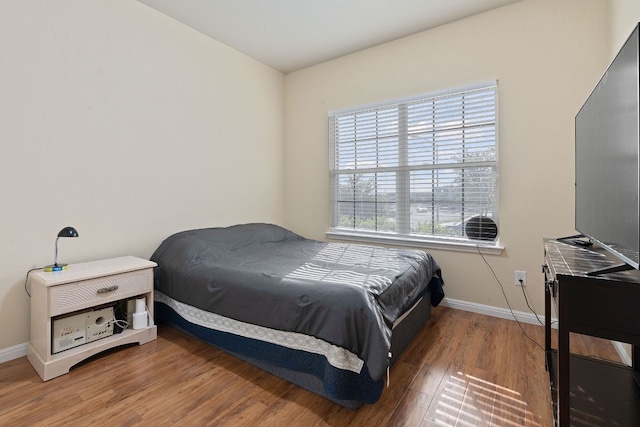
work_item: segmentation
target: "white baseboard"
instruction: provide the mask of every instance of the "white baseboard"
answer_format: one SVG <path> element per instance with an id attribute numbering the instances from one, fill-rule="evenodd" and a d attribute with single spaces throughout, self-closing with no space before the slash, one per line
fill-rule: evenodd
<path id="1" fill-rule="evenodd" d="M 612 341 L 613 344 L 623 363 L 627 365 L 628 366 L 632 366 L 632 359 L 625 349 L 622 343 L 616 341 Z"/>
<path id="2" fill-rule="evenodd" d="M 0 349 L 0 363 L 8 362 L 8 361 L 22 357 L 27 355 L 28 343 L 24 343 L 15 346 L 4 349 Z"/>
<path id="3" fill-rule="evenodd" d="M 521 322 L 539 325 L 538 321 L 532 313 L 514 311 L 514 315 L 507 309 L 453 299 L 445 297 L 440 305 L 466 311 L 473 312 L 486 315 L 513 320 L 514 316 Z M 16 346 L 5 349 L 0 349 L 0 363 L 1 363 L 27 355 L 27 351 L 28 343 L 24 343 Z M 544 322 L 544 318 L 539 316 L 541 321 Z M 554 322 L 554 326 L 558 323 Z"/>
<path id="4" fill-rule="evenodd" d="M 540 325 L 539 321 L 533 313 L 522 312 L 513 310 L 513 313 L 507 309 L 445 297 L 441 303 L 442 306 L 500 318 L 514 320 L 514 318 L 521 322 Z M 28 355 L 27 354 L 28 343 L 25 343 L 4 349 L 0 349 L 0 363 L 2 363 Z M 631 366 L 631 358 L 620 342 L 612 341 L 615 348 L 624 363 Z M 552 327 L 557 328 L 557 319 L 552 317 Z M 541 322 L 544 322 L 544 316 L 538 316 Z"/>
<path id="5" fill-rule="evenodd" d="M 513 312 L 508 309 L 481 304 L 460 300 L 453 299 L 445 297 L 441 303 L 441 305 L 452 308 L 491 316 L 501 318 L 513 320 L 515 319 L 523 323 L 533 324 L 542 326 L 544 323 L 544 316 L 538 315 L 538 319 L 533 313 L 527 312 L 523 312 L 514 310 Z M 552 317 L 552 327 L 557 328 L 557 319 Z"/>

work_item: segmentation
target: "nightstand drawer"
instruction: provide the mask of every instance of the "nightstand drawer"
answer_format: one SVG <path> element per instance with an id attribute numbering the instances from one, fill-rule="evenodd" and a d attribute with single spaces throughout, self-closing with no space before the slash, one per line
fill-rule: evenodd
<path id="1" fill-rule="evenodd" d="M 50 292 L 49 311 L 51 316 L 67 313 L 142 294 L 152 291 L 153 283 L 153 269 L 146 269 L 86 280 L 51 287 Z"/>

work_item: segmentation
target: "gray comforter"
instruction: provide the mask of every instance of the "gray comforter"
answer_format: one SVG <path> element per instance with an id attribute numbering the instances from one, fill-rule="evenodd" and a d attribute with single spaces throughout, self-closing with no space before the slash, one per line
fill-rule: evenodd
<path id="1" fill-rule="evenodd" d="M 439 267 L 430 255 L 422 251 L 393 249 L 364 245 L 332 243 L 309 240 L 278 226 L 267 224 L 246 224 L 224 228 L 214 228 L 186 231 L 172 235 L 161 244 L 150 259 L 159 264 L 155 271 L 155 288 L 175 300 L 240 321 L 280 330 L 297 332 L 313 336 L 349 350 L 365 361 L 371 376 L 376 381 L 383 377 L 387 367 L 392 324 L 426 288 L 434 275 L 439 275 Z"/>

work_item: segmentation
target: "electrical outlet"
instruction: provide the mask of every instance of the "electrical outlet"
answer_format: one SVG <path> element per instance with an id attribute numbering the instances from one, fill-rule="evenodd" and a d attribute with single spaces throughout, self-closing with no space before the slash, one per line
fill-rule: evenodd
<path id="1" fill-rule="evenodd" d="M 520 271 L 516 270 L 515 273 L 515 282 L 516 286 L 526 286 L 526 271 Z"/>

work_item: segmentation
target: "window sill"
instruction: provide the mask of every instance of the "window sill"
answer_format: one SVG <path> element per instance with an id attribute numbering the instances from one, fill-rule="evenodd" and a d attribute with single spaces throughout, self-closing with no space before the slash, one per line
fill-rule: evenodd
<path id="1" fill-rule="evenodd" d="M 387 244 L 385 245 L 406 246 L 416 248 L 458 251 L 463 252 L 480 252 L 491 255 L 500 255 L 504 249 L 498 242 L 479 241 L 475 241 L 464 239 L 447 238 L 427 240 L 408 237 L 394 236 L 383 236 L 364 233 L 331 230 L 326 232 L 326 236 L 331 239 L 362 243 Z"/>

